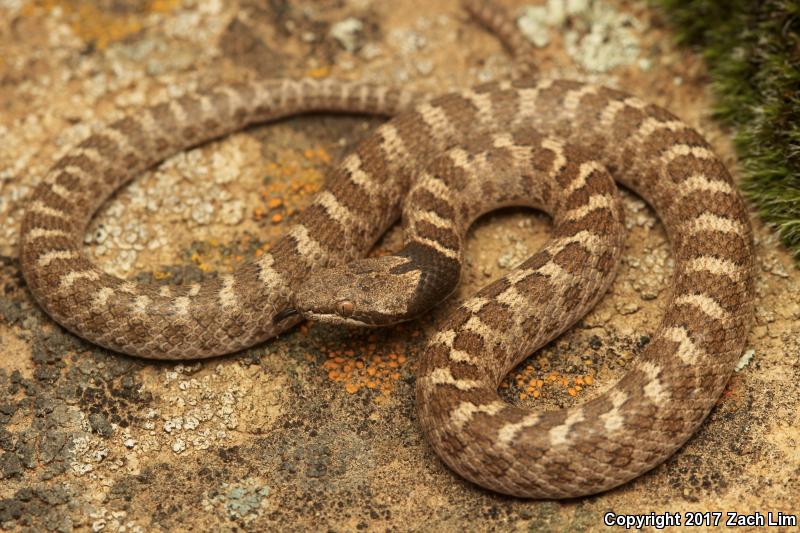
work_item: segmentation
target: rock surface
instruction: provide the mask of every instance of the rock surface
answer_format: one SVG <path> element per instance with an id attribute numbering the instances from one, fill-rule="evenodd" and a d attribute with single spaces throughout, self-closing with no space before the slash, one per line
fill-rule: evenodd
<path id="1" fill-rule="evenodd" d="M 268 529 L 284 526 L 338 530 L 592 530 L 602 528 L 603 514 L 700 511 L 797 511 L 800 476 L 800 274 L 787 254 L 755 217 L 758 257 L 756 319 L 741 366 L 700 432 L 666 463 L 624 487 L 595 497 L 561 503 L 520 501 L 488 493 L 459 479 L 438 460 L 420 434 L 413 401 L 414 369 L 425 338 L 452 302 L 423 321 L 387 330 L 348 333 L 309 324 L 245 353 L 191 364 L 156 363 L 110 353 L 61 330 L 32 301 L 20 273 L 15 248 L 24 198 L 59 154 L 86 135 L 92 125 L 218 80 L 262 76 L 309 76 L 375 80 L 439 92 L 509 75 L 513 64 L 495 41 L 447 0 L 258 2 L 251 0 L 138 0 L 131 2 L 64 0 L 0 0 L 0 341 L 0 529 L 34 531 L 111 531 Z M 177 282 L 198 279 L 265 251 L 323 182 L 326 171 L 378 121 L 316 115 L 251 129 L 174 157 L 115 195 L 94 220 L 86 236 L 86 252 L 111 273 L 135 279 Z M 533 6 L 506 1 L 537 40 L 540 70 L 551 76 L 589 79 L 622 88 L 669 108 L 702 131 L 735 170 L 729 138 L 708 117 L 707 81 L 700 58 L 674 48 L 660 18 L 643 3 L 572 1 L 553 0 Z M 502 386 L 508 401 L 543 409 L 572 405 L 611 387 L 650 338 L 667 294 L 672 263 L 665 234 L 643 201 L 625 194 L 628 237 L 623 266 L 609 295 L 575 328 L 521 365 Z M 464 297 L 525 258 L 548 237 L 547 217 L 522 210 L 486 216 L 471 232 L 468 269 L 456 299 Z M 381 251 L 398 249 L 402 236 L 394 229 L 379 246 Z"/>

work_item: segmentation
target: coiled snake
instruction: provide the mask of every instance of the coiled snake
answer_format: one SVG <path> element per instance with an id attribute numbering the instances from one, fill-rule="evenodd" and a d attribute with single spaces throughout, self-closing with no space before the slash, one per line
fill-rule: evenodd
<path id="1" fill-rule="evenodd" d="M 742 350 L 752 314 L 753 258 L 751 231 L 746 209 L 726 169 L 699 134 L 666 111 L 619 91 L 572 81 L 548 80 L 490 83 L 412 106 L 412 93 L 356 83 L 278 80 L 228 84 L 148 108 L 101 128 L 58 161 L 34 191 L 20 233 L 23 273 L 36 300 L 59 324 L 94 343 L 125 353 L 159 359 L 189 359 L 229 353 L 273 337 L 301 320 L 291 309 L 352 320 L 359 316 L 358 301 L 318 302 L 315 295 L 293 299 L 312 272 L 360 258 L 400 215 L 402 201 L 411 187 L 415 212 L 405 219 L 417 245 L 394 273 L 406 276 L 417 267 L 435 273 L 409 277 L 421 288 L 425 279 L 456 279 L 460 230 L 477 213 L 448 192 L 474 168 L 481 168 L 486 190 L 509 174 L 484 175 L 490 159 L 504 161 L 530 189 L 533 204 L 552 211 L 557 225 L 553 241 L 539 253 L 462 304 L 429 341 L 416 378 L 419 421 L 435 451 L 459 474 L 490 489 L 518 496 L 554 498 L 596 493 L 626 482 L 665 460 L 693 434 L 720 395 Z M 229 274 L 195 285 L 161 287 L 134 283 L 110 276 L 89 262 L 80 249 L 82 234 L 93 212 L 121 185 L 173 153 L 253 124 L 312 110 L 398 115 L 366 138 L 332 171 L 326 186 L 269 253 Z M 562 332 L 593 304 L 610 279 L 621 243 L 610 231 L 618 221 L 615 196 L 607 187 L 603 168 L 650 204 L 667 229 L 675 259 L 672 289 L 660 326 L 631 370 L 611 389 L 583 405 L 555 411 L 533 412 L 501 402 L 495 389 L 503 376 L 530 353 Z M 509 27 L 502 17 L 488 9 L 482 17 L 494 28 Z M 483 150 L 484 157 L 470 157 L 465 148 Z M 503 204 L 502 190 L 491 201 Z M 485 136 L 470 144 L 476 130 Z"/>

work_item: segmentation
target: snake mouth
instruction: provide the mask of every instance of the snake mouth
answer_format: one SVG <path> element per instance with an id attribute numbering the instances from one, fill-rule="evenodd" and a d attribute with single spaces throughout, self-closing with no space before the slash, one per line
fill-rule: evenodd
<path id="1" fill-rule="evenodd" d="M 277 313 L 273 318 L 273 324 L 276 324 L 292 316 L 299 314 L 298 310 L 292 307 L 288 307 Z"/>

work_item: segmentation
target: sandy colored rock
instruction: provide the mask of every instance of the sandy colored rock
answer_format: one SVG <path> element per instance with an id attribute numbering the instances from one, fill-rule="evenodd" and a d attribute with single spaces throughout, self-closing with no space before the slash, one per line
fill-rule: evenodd
<path id="1" fill-rule="evenodd" d="M 97 2 L 77 0 L 0 0 L 0 325 L 0 529 L 34 531 L 264 530 L 287 526 L 339 530 L 600 530 L 604 513 L 715 511 L 799 513 L 800 444 L 800 274 L 772 234 L 754 217 L 758 255 L 756 318 L 741 367 L 702 429 L 668 462 L 629 484 L 600 496 L 562 503 L 521 501 L 491 494 L 461 480 L 437 459 L 420 434 L 414 407 L 414 369 L 426 338 L 453 303 L 509 269 L 543 243 L 549 234 L 546 216 L 510 210 L 483 218 L 471 231 L 464 285 L 453 300 L 425 320 L 386 330 L 346 332 L 310 324 L 243 353 L 188 365 L 151 362 L 110 353 L 58 328 L 33 302 L 18 269 L 17 236 L 24 198 L 60 154 L 87 135 L 92 125 L 218 81 L 261 76 L 306 76 L 372 80 L 440 92 L 510 75 L 512 64 L 498 44 L 448 0 L 255 2 L 250 0 Z M 379 121 L 350 117 L 312 116 L 250 129 L 176 156 L 136 180 L 107 203 L 86 231 L 86 252 L 112 274 L 170 284 L 200 279 L 264 252 L 322 184 L 329 168 Z M 587 79 L 622 88 L 673 110 L 707 136 L 734 171 L 736 166 L 728 135 L 710 120 L 706 76 L 701 59 L 674 46 L 661 18 L 643 3 L 569 1 L 560 13 L 551 2 L 505 2 L 517 14 L 535 18 L 539 68 L 549 76 Z M 623 266 L 608 296 L 578 326 L 523 363 L 502 385 L 507 400 L 544 410 L 574 404 L 613 386 L 653 333 L 668 292 L 672 262 L 665 233 L 642 201 L 626 193 L 627 246 Z M 375 253 L 399 249 L 402 235 L 393 229 Z"/>

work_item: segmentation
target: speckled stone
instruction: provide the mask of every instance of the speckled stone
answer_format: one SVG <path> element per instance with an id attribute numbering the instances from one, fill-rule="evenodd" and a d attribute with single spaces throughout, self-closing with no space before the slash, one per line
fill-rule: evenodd
<path id="1" fill-rule="evenodd" d="M 217 81 L 284 75 L 365 79 L 437 92 L 511 75 L 513 64 L 497 42 L 446 0 L 354 0 L 346 3 L 167 0 L 148 2 L 0 1 L 0 287 L 0 529 L 26 531 L 107 531 L 276 530 L 289 523 L 302 530 L 601 530 L 603 514 L 699 510 L 796 511 L 800 355 L 800 273 L 768 230 L 755 221 L 759 270 L 755 323 L 743 358 L 723 397 L 699 432 L 666 463 L 624 487 L 596 497 L 562 503 L 521 501 L 490 494 L 459 479 L 435 456 L 420 434 L 414 407 L 415 366 L 425 339 L 453 305 L 539 248 L 549 235 L 547 216 L 517 209 L 484 216 L 469 233 L 464 283 L 453 299 L 422 322 L 374 332 L 343 331 L 317 326 L 300 328 L 250 350 L 213 360 L 179 364 L 146 361 L 111 353 L 81 340 L 55 325 L 29 296 L 16 259 L 22 201 L 55 159 L 102 121 Z M 267 250 L 321 184 L 331 165 L 380 121 L 346 117 L 305 117 L 248 130 L 177 155 L 133 181 L 102 208 L 85 234 L 85 252 L 108 272 L 138 281 L 192 284 Z M 642 200 L 623 194 L 628 236 L 621 269 L 609 294 L 576 327 L 521 364 L 500 390 L 509 402 L 549 410 L 585 401 L 614 384 L 650 339 L 666 298 L 673 266 L 665 233 Z M 531 6 L 517 0 L 506 3 L 516 17 L 539 13 L 549 43 L 537 50 L 537 62 L 545 74 L 601 81 L 671 108 L 702 131 L 735 171 L 728 134 L 709 122 L 705 72 L 700 58 L 673 48 L 663 24 L 645 3 L 550 1 Z M 336 25 L 351 19 L 362 22 L 352 51 L 337 39 Z M 402 235 L 395 228 L 378 244 L 381 252 L 399 249 Z M 386 373 L 384 382 L 371 381 L 369 371 Z"/>

